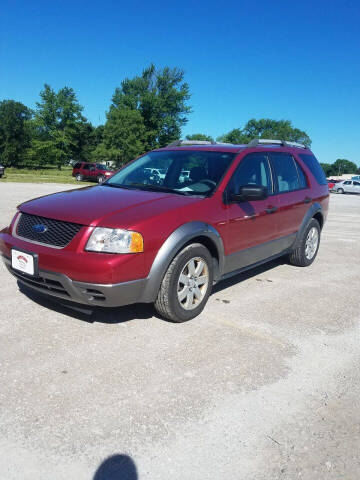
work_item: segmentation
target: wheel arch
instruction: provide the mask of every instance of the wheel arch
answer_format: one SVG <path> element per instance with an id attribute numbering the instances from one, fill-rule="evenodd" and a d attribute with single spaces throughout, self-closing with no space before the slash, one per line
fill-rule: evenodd
<path id="1" fill-rule="evenodd" d="M 215 281 L 221 277 L 224 263 L 224 246 L 219 232 L 212 226 L 206 223 L 194 221 L 184 224 L 171 233 L 159 250 L 151 267 L 147 280 L 145 290 L 143 294 L 143 301 L 148 302 L 155 301 L 163 278 L 170 264 L 177 254 L 186 246 L 193 243 L 202 243 L 210 252 L 214 261 L 214 279 Z"/>
<path id="2" fill-rule="evenodd" d="M 318 221 L 321 230 L 324 224 L 324 217 L 321 204 L 316 202 L 310 206 L 304 217 L 300 227 L 298 231 L 292 248 L 295 249 L 299 246 L 299 244 L 302 234 L 306 228 L 310 220 L 314 218 Z"/>

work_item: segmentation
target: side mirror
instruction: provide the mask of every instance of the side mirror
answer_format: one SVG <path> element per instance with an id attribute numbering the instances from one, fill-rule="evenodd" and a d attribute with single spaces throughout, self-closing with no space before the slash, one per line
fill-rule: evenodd
<path id="1" fill-rule="evenodd" d="M 263 200 L 268 197 L 268 191 L 266 187 L 259 185 L 245 185 L 240 187 L 239 193 L 235 194 L 231 194 L 230 198 L 232 202 L 243 202 L 250 201 Z"/>

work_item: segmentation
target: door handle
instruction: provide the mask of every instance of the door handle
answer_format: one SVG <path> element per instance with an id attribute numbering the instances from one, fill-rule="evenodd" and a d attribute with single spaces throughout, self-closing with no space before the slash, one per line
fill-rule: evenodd
<path id="1" fill-rule="evenodd" d="M 305 197 L 304 201 L 302 202 L 306 204 L 308 203 L 311 203 L 312 199 L 309 197 Z"/>
<path id="2" fill-rule="evenodd" d="M 269 214 L 276 212 L 278 209 L 278 207 L 274 206 L 269 206 L 269 207 L 265 209 L 266 213 L 270 213 Z"/>

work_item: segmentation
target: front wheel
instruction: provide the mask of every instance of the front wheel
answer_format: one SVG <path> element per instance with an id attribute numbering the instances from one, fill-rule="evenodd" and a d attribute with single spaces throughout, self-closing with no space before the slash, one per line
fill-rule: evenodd
<path id="1" fill-rule="evenodd" d="M 210 294 L 213 281 L 213 263 L 211 254 L 206 247 L 198 243 L 194 243 L 184 248 L 172 261 L 164 277 L 155 303 L 155 307 L 158 313 L 165 318 L 178 323 L 187 321 L 199 315 L 204 308 Z"/>
<path id="2" fill-rule="evenodd" d="M 305 267 L 311 265 L 315 259 L 319 248 L 320 242 L 320 237 L 321 231 L 319 223 L 315 218 L 312 218 L 307 227 L 301 235 L 299 242 L 299 246 L 290 254 L 290 263 L 297 266 Z"/>
<path id="3" fill-rule="evenodd" d="M 105 180 L 105 177 L 101 175 L 100 174 L 97 178 L 97 180 L 98 184 L 102 184 Z"/>

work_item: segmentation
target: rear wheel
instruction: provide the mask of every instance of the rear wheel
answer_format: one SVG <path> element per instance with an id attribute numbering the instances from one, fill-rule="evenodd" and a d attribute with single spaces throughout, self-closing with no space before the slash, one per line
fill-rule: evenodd
<path id="1" fill-rule="evenodd" d="M 302 234 L 299 242 L 299 246 L 290 254 L 290 263 L 294 265 L 299 266 L 305 267 L 311 265 L 315 259 L 319 248 L 320 242 L 320 237 L 321 231 L 319 223 L 316 219 L 312 218 L 307 227 Z"/>
<path id="2" fill-rule="evenodd" d="M 81 181 L 83 178 L 81 174 L 79 173 L 78 172 L 75 176 L 76 181 Z"/>
<path id="3" fill-rule="evenodd" d="M 103 175 L 99 175 L 97 178 L 97 180 L 98 184 L 102 184 L 105 180 L 105 177 Z"/>
<path id="4" fill-rule="evenodd" d="M 342 188 L 338 188 L 337 191 L 337 193 L 342 194 L 344 194 L 344 189 Z"/>
<path id="5" fill-rule="evenodd" d="M 155 303 L 155 307 L 159 314 L 167 319 L 178 323 L 190 320 L 200 314 L 204 308 L 210 294 L 213 280 L 213 275 L 212 258 L 210 252 L 202 244 L 196 243 L 185 247 L 172 261 L 164 277 Z"/>

